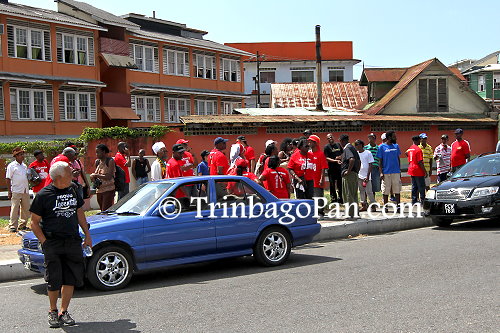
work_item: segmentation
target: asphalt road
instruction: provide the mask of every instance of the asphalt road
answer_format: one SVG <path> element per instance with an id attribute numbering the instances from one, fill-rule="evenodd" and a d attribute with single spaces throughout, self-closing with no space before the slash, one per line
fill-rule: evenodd
<path id="1" fill-rule="evenodd" d="M 285 266 L 270 269 L 257 266 L 251 258 L 234 259 L 170 269 L 137 276 L 126 289 L 111 293 L 99 292 L 89 288 L 77 291 L 70 310 L 78 322 L 78 326 L 63 328 L 68 332 L 355 332 L 500 332 L 499 254 L 500 222 L 488 220 L 455 224 L 451 229 L 427 228 L 357 239 L 313 244 L 295 250 Z M 46 321 L 48 303 L 42 278 L 0 284 L 1 313 L 0 332 L 57 332 L 63 329 L 48 329 Z"/>

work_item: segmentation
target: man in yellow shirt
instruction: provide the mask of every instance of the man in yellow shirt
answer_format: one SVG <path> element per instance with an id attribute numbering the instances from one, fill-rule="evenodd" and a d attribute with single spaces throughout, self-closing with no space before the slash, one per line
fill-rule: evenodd
<path id="1" fill-rule="evenodd" d="M 433 153 L 433 147 L 428 144 L 427 143 L 427 138 L 428 138 L 426 133 L 421 133 L 419 136 L 421 140 L 421 142 L 419 146 L 421 149 L 423 153 L 423 162 L 425 169 L 427 173 L 427 177 L 425 177 L 425 183 L 426 191 L 430 189 L 430 177 L 432 173 Z"/>

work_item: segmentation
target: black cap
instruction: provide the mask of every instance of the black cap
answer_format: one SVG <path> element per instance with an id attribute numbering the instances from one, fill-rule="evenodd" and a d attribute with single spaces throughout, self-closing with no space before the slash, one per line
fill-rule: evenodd
<path id="1" fill-rule="evenodd" d="M 305 129 L 307 130 L 304 130 L 303 134 L 312 134 L 312 131 L 309 129 Z"/>
<path id="2" fill-rule="evenodd" d="M 172 151 L 175 152 L 181 153 L 186 151 L 186 150 L 182 144 L 174 144 L 172 148 Z"/>
<path id="3" fill-rule="evenodd" d="M 243 141 L 247 141 L 246 140 L 245 136 L 241 135 L 243 136 L 239 136 L 238 135 L 237 140 Z"/>
<path id="4" fill-rule="evenodd" d="M 456 134 L 460 134 L 463 133 L 463 129 L 459 128 L 457 128 L 454 133 Z"/>

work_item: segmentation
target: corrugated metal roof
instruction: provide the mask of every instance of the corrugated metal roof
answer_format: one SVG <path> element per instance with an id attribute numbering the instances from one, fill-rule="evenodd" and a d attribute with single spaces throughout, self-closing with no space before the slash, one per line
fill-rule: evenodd
<path id="1" fill-rule="evenodd" d="M 337 109 L 350 109 L 351 111 L 365 104 L 367 100 L 367 88 L 359 86 L 359 82 L 322 82 L 322 94 L 323 98 L 322 103 L 324 107 L 329 107 Z M 274 107 L 316 107 L 317 92 L 316 83 L 275 83 L 271 85 L 271 102 Z"/>
<path id="2" fill-rule="evenodd" d="M 329 108 L 325 108 L 324 107 L 325 111 L 317 111 L 313 108 L 307 108 L 297 107 L 295 108 L 242 108 L 234 109 L 235 112 L 241 114 L 255 116 L 295 116 L 302 115 L 300 116 L 311 115 L 315 116 L 322 115 L 350 115 L 355 116 L 360 114 L 352 111 L 354 110 L 339 109 Z"/>
<path id="3" fill-rule="evenodd" d="M 0 13 L 15 16 L 49 22 L 56 22 L 65 24 L 75 26 L 99 30 L 106 30 L 106 29 L 82 20 L 73 17 L 65 14 L 50 10 L 12 3 L 0 3 Z"/>
<path id="4" fill-rule="evenodd" d="M 424 122 L 429 124 L 450 123 L 474 123 L 486 125 L 494 125 L 497 123 L 494 119 L 488 118 L 475 119 L 444 117 L 418 116 L 371 115 L 364 114 L 360 115 L 339 116 L 329 115 L 315 115 L 263 116 L 242 115 L 237 115 L 192 116 L 181 117 L 183 124 L 248 124 L 252 123 L 256 124 L 285 123 L 305 123 L 328 122 L 406 122 L 410 123 L 415 122 Z"/>
<path id="5" fill-rule="evenodd" d="M 138 68 L 133 59 L 128 56 L 112 54 L 105 53 L 101 53 L 101 55 L 105 62 L 109 67 L 116 67 L 123 68 L 136 69 Z"/>
<path id="6" fill-rule="evenodd" d="M 363 73 L 366 78 L 368 82 L 395 82 L 399 81 L 404 74 L 408 68 L 364 68 Z"/>
<path id="7" fill-rule="evenodd" d="M 0 78 L 7 79 L 11 78 L 15 80 L 16 79 L 25 79 L 42 80 L 55 81 L 72 82 L 76 82 L 88 84 L 94 84 L 100 86 L 105 86 L 107 85 L 103 82 L 96 80 L 81 78 L 69 77 L 51 76 L 34 74 L 26 73 L 4 72 L 0 72 Z"/>
<path id="8" fill-rule="evenodd" d="M 462 73 L 464 73 L 471 69 L 479 64 L 483 63 L 485 61 L 489 58 L 493 57 L 494 56 L 498 56 L 500 55 L 500 51 L 495 51 L 476 61 L 465 67 L 464 68 L 462 71 Z"/>
<path id="9" fill-rule="evenodd" d="M 224 91 L 204 89 L 191 88 L 175 86 L 166 86 L 153 84 L 135 83 L 131 83 L 132 87 L 138 90 L 148 90 L 178 93 L 193 94 L 207 95 L 218 96 L 223 96 L 243 98 L 247 96 L 241 92 L 229 91 Z"/>
<path id="10" fill-rule="evenodd" d="M 141 30 L 139 31 L 134 31 L 130 34 L 133 36 L 156 40 L 175 44 L 196 47 L 211 50 L 241 55 L 251 56 L 253 55 L 245 51 L 240 50 L 215 42 L 209 40 L 194 38 L 177 36 L 173 35 L 155 32 Z"/>
<path id="11" fill-rule="evenodd" d="M 105 24 L 112 25 L 116 25 L 131 29 L 138 29 L 141 27 L 136 24 L 101 9 L 95 7 L 91 5 L 84 2 L 71 0 L 54 0 L 56 1 L 88 14 L 96 21 Z"/>
<path id="12" fill-rule="evenodd" d="M 465 78 L 457 67 L 448 67 L 450 70 L 451 71 L 462 81 L 466 81 L 466 78 Z"/>

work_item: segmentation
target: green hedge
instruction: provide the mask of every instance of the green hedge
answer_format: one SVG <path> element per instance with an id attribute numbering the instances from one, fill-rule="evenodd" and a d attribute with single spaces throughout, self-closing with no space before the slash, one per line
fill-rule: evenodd
<path id="1" fill-rule="evenodd" d="M 65 142 L 70 141 L 75 143 L 75 145 L 81 148 L 85 148 L 88 142 L 105 138 L 120 139 L 131 139 L 139 137 L 151 137 L 155 139 L 159 139 L 171 130 L 168 126 L 155 125 L 147 129 L 132 129 L 125 127 L 91 128 L 85 128 L 82 134 L 76 139 L 45 141 L 22 142 L 4 143 L 0 143 L 0 154 L 11 154 L 13 149 L 16 147 L 20 147 L 29 153 L 34 153 L 32 152 L 38 149 L 43 150 L 46 156 L 54 156 L 60 153 L 64 148 Z"/>

